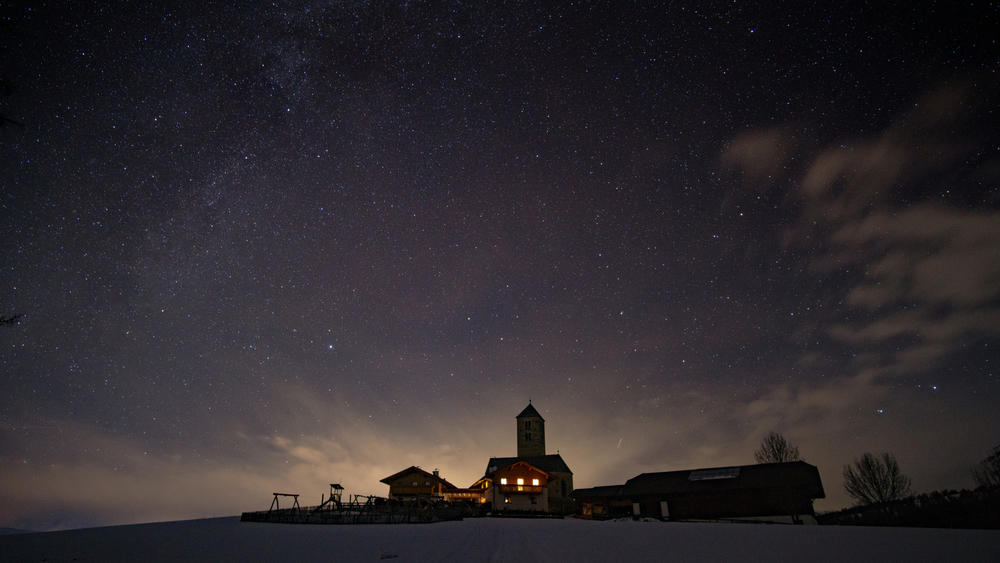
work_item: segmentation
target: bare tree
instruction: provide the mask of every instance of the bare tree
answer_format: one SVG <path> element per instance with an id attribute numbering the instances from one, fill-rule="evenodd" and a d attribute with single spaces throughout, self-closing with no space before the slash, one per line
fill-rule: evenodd
<path id="1" fill-rule="evenodd" d="M 785 438 L 777 432 L 771 431 L 762 441 L 760 448 L 755 452 L 754 457 L 758 464 L 790 462 L 795 461 L 801 461 L 801 459 L 798 448 L 789 444 Z"/>
<path id="2" fill-rule="evenodd" d="M 910 479 L 901 473 L 898 463 L 892 454 L 884 453 L 878 456 L 865 452 L 860 459 L 856 460 L 853 465 L 844 465 L 845 488 L 848 495 L 855 499 L 857 505 L 868 505 L 882 503 L 903 498 L 911 494 Z"/>
<path id="3" fill-rule="evenodd" d="M 996 487 L 1000 486 L 1000 446 L 996 446 L 990 455 L 978 464 L 972 469 L 972 473 L 975 483 L 980 487 Z"/>

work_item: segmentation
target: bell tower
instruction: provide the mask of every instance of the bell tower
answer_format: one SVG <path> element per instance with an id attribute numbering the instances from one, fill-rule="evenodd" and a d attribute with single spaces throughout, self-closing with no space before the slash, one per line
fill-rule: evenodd
<path id="1" fill-rule="evenodd" d="M 529 405 L 516 417 L 517 427 L 517 457 L 525 457 L 542 456 L 546 455 L 545 448 L 544 420 L 529 400 Z"/>

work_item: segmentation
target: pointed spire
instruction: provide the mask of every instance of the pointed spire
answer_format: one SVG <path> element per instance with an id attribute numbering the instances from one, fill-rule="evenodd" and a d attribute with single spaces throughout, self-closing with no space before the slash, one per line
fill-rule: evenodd
<path id="1" fill-rule="evenodd" d="M 526 418 L 538 418 L 544 420 L 544 419 L 533 406 L 529 399 L 529 404 L 520 414 L 516 416 L 517 419 Z"/>

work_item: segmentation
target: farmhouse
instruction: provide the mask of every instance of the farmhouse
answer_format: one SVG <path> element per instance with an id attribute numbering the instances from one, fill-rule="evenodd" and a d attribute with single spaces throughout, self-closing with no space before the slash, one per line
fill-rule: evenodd
<path id="1" fill-rule="evenodd" d="M 397 473 L 383 479 L 380 482 L 390 485 L 388 499 L 403 500 L 414 500 L 418 498 L 442 497 L 445 490 L 456 489 L 454 485 L 440 477 L 438 469 L 430 473 L 416 466 L 412 466 Z"/>
<path id="2" fill-rule="evenodd" d="M 802 461 L 642 474 L 621 485 L 598 487 L 573 491 L 578 517 L 598 519 L 619 516 L 644 516 L 674 520 L 751 520 L 796 523 L 815 523 L 813 499 L 826 498 L 817 468 Z"/>
<path id="3" fill-rule="evenodd" d="M 491 503 L 495 510 L 504 511 L 549 512 L 549 498 L 547 486 L 552 479 L 551 475 L 525 461 L 515 461 L 488 474 L 487 478 L 492 485 L 488 487 L 486 500 Z"/>

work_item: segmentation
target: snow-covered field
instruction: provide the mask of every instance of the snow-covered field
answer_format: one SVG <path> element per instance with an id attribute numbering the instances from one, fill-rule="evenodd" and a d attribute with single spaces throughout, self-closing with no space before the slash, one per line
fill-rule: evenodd
<path id="1" fill-rule="evenodd" d="M 682 561 L 687 562 L 718 561 L 733 563 L 740 561 L 908 561 L 1000 561 L 1000 531 L 771 525 L 640 522 L 596 522 L 576 520 L 479 519 L 423 525 L 320 526 L 242 523 L 236 517 L 0 536 L 0 560 L 17 562 L 122 561 L 227 561 L 362 562 L 369 561 L 414 562 L 457 561 L 494 562 Z"/>

